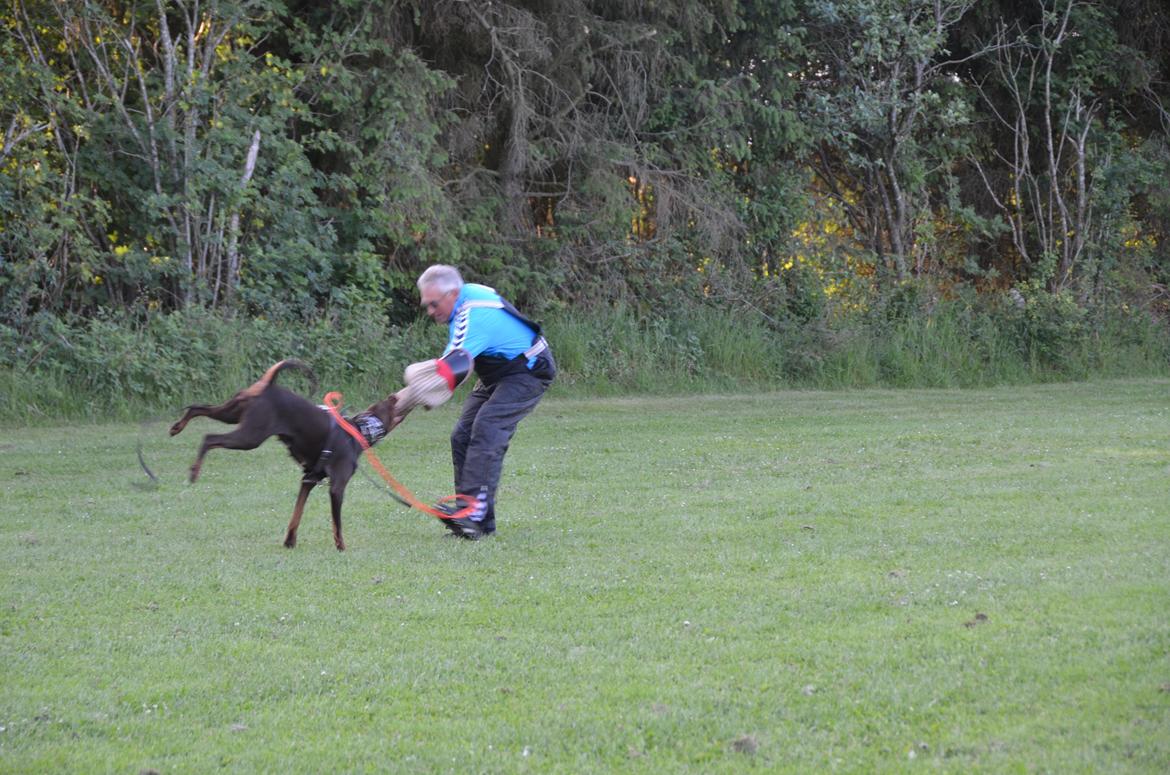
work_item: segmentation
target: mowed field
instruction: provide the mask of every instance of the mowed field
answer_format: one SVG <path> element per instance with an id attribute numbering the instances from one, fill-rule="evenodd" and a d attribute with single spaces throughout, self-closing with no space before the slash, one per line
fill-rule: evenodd
<path id="1" fill-rule="evenodd" d="M 477 543 L 449 540 L 435 519 L 401 508 L 359 473 L 347 493 L 344 554 L 333 549 L 325 491 L 311 497 L 296 550 L 281 545 L 300 477 L 276 439 L 254 452 L 211 451 L 197 485 L 184 478 L 202 434 L 223 426 L 199 419 L 172 440 L 168 423 L 2 428 L 0 439 L 0 772 L 541 772 L 1165 772 L 1170 770 L 1170 381 L 1129 381 L 957 391 L 782 392 L 757 395 L 545 401 L 521 426 L 506 462 L 497 537 Z M 415 413 L 375 450 L 393 473 L 427 500 L 451 493 L 447 438 L 457 407 Z M 161 485 L 148 489 L 134 453 L 139 436 Z"/>

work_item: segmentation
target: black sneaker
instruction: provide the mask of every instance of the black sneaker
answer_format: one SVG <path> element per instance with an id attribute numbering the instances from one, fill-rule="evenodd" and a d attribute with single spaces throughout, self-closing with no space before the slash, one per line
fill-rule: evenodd
<path id="1" fill-rule="evenodd" d="M 491 530 L 486 530 L 481 527 L 481 523 L 474 522 L 468 518 L 452 518 L 449 516 L 439 519 L 448 530 L 447 537 L 460 538 L 471 540 L 477 540 L 490 532 L 494 532 L 494 524 Z M 434 506 L 435 510 L 439 511 L 446 515 L 451 515 L 457 512 L 461 507 L 448 503 L 441 503 Z"/>
<path id="2" fill-rule="evenodd" d="M 480 524 L 467 518 L 449 518 L 442 520 L 447 528 L 456 536 L 468 540 L 478 540 L 489 534 L 481 528 Z"/>
<path id="3" fill-rule="evenodd" d="M 449 517 L 436 517 L 449 532 L 443 535 L 448 538 L 458 538 L 461 534 L 454 528 L 448 524 L 450 520 Z M 449 515 L 454 514 L 457 509 L 452 504 L 446 503 L 439 503 L 432 506 L 435 510 L 445 515 Z"/>

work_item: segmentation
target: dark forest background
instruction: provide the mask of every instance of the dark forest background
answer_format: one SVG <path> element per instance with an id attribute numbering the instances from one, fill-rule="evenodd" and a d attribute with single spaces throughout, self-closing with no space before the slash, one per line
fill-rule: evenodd
<path id="1" fill-rule="evenodd" d="M 393 389 L 406 361 L 433 355 L 443 334 L 421 325 L 414 280 L 428 263 L 452 263 L 548 323 L 564 369 L 563 385 L 592 391 L 761 385 L 972 385 L 1015 380 L 1166 373 L 1170 266 L 1170 16 L 1160 0 L 840 0 L 610 0 L 357 2 L 9 0 L 0 11 L 0 416 L 18 417 L 80 402 L 90 411 L 182 400 L 192 391 L 224 388 L 283 356 L 308 357 L 327 377 L 364 390 Z"/>

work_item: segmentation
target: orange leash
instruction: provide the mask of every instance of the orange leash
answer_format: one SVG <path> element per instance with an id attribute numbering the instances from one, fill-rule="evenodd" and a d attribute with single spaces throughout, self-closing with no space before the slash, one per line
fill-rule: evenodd
<path id="1" fill-rule="evenodd" d="M 349 435 L 355 439 L 365 452 L 371 464 L 391 487 L 412 507 L 440 519 L 453 519 L 467 517 L 477 509 L 478 503 L 469 496 L 456 494 L 442 498 L 438 501 L 439 505 L 450 501 L 456 505 L 461 498 L 472 503 L 450 514 L 439 510 L 422 502 L 407 488 L 395 479 L 381 463 L 359 431 L 341 415 L 339 410 L 342 405 L 342 395 L 334 390 L 324 396 L 324 405 L 334 419 Z"/>

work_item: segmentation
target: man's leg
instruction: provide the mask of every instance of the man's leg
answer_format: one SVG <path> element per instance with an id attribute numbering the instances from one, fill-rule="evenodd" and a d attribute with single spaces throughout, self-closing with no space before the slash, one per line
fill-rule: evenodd
<path id="1" fill-rule="evenodd" d="M 464 492 L 459 489 L 460 482 L 475 419 L 481 407 L 491 396 L 492 390 L 484 386 L 482 382 L 478 382 L 465 400 L 461 410 L 461 414 L 454 427 L 450 439 L 454 472 L 454 484 L 457 492 Z"/>
<path id="2" fill-rule="evenodd" d="M 461 461 L 457 464 L 458 476 L 456 484 L 457 492 L 474 496 L 480 499 L 483 509 L 471 519 L 480 523 L 484 532 L 489 533 L 495 530 L 494 502 L 502 468 L 503 459 L 519 421 L 533 410 L 550 384 L 529 374 L 519 374 L 505 378 L 495 385 L 486 399 L 478 404 L 471 423 L 470 432 Z M 466 410 L 460 424 L 467 415 Z"/>

